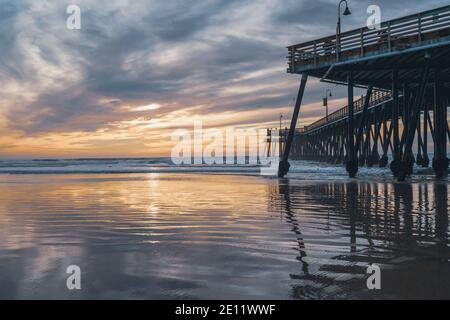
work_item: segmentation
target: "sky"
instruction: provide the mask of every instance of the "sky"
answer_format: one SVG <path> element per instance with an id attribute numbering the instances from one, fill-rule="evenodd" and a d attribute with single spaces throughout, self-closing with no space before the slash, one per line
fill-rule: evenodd
<path id="1" fill-rule="evenodd" d="M 169 156 L 174 143 L 170 137 L 175 129 L 192 130 L 194 121 L 201 120 L 204 128 L 258 128 L 277 127 L 282 113 L 284 127 L 288 125 L 299 83 L 299 76 L 286 73 L 286 46 L 333 34 L 335 30 L 338 0 L 163 0 L 86 0 L 82 1 L 0 0 L 0 158 L 118 157 Z M 371 4 L 380 5 L 383 21 L 448 4 L 448 0 L 379 0 L 348 0 L 352 15 L 343 19 L 343 31 L 364 26 L 367 18 L 366 8 Z M 315 79 L 309 79 L 298 126 L 306 125 L 325 115 L 321 99 L 328 87 L 333 93 L 329 111 L 345 106 L 345 88 L 322 83 Z M 81 30 L 71 30 L 66 27 L 68 5 L 78 5 L 81 10 Z"/>

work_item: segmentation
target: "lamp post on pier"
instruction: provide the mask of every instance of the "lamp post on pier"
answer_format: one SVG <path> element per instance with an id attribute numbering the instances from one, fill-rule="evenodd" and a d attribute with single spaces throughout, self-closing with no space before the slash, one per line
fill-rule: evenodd
<path id="1" fill-rule="evenodd" d="M 348 16 L 351 15 L 351 11 L 349 9 L 347 0 L 342 0 L 339 2 L 338 9 L 338 19 L 336 33 L 336 53 L 338 61 L 340 57 L 340 53 L 341 49 L 340 47 L 341 33 L 341 6 L 344 2 L 346 6 L 343 14 L 344 16 Z"/>
<path id="2" fill-rule="evenodd" d="M 325 95 L 325 97 L 323 99 L 323 106 L 326 107 L 326 119 L 328 123 L 329 110 L 328 107 L 328 97 L 332 97 L 332 93 L 330 89 L 327 89 Z"/>

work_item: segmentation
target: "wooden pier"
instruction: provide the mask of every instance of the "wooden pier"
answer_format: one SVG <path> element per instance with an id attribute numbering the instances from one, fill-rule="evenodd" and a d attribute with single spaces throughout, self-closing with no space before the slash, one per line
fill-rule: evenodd
<path id="1" fill-rule="evenodd" d="M 414 163 L 426 167 L 430 164 L 429 154 L 433 153 L 432 165 L 437 176 L 442 178 L 447 172 L 449 164 L 447 151 L 450 135 L 447 118 L 447 109 L 450 105 L 450 5 L 382 23 L 379 29 L 370 29 L 366 27 L 288 47 L 288 73 L 301 75 L 301 82 L 291 124 L 280 163 L 279 176 L 283 177 L 289 170 L 288 158 L 324 161 L 332 163 L 344 163 L 350 176 L 355 177 L 360 165 L 390 166 L 395 177 L 402 181 L 412 174 Z M 331 115 L 299 130 L 295 129 L 307 81 L 310 76 L 318 78 L 323 82 L 347 86 L 348 104 Z M 366 95 L 357 101 L 354 96 L 354 87 L 367 89 Z M 433 151 L 429 150 L 429 132 L 433 145 Z"/>

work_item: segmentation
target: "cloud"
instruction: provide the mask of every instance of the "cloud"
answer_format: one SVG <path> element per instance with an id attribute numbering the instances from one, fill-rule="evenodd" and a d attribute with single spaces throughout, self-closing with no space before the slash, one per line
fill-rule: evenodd
<path id="1" fill-rule="evenodd" d="M 298 85 L 298 77 L 286 74 L 286 46 L 316 37 L 333 34 L 335 25 L 336 1 L 326 0 L 311 1 L 297 0 L 207 0 L 188 2 L 181 0 L 149 1 L 129 1 L 125 0 L 105 1 L 79 0 L 71 2 L 81 7 L 82 30 L 70 30 L 66 28 L 66 2 L 27 0 L 0 0 L 0 44 L 2 51 L 0 58 L 0 115 L 2 130 L 11 132 L 9 144 L 20 143 L 11 136 L 41 139 L 45 136 L 57 137 L 72 133 L 74 137 L 91 133 L 98 137 L 106 131 L 110 139 L 123 134 L 118 129 L 121 123 L 132 131 L 129 125 L 144 119 L 153 123 L 171 128 L 180 123 L 177 118 L 181 114 L 185 117 L 200 115 L 212 119 L 224 119 L 222 125 L 228 125 L 233 121 L 222 114 L 235 114 L 235 124 L 247 124 L 275 123 L 280 110 L 290 110 Z M 391 18 L 444 4 L 448 1 L 435 0 L 421 3 L 364 0 L 350 3 L 353 14 L 344 21 L 345 28 L 360 27 L 365 21 L 367 4 L 380 4 L 384 18 Z M 326 86 L 312 79 L 305 97 L 305 103 L 311 105 L 320 100 Z M 131 138 L 138 139 L 151 135 L 159 137 L 162 133 L 151 127 L 148 132 L 141 132 Z M 321 108 L 306 109 L 308 118 L 323 115 Z M 332 88 L 337 101 L 346 94 L 344 89 Z M 92 142 L 99 148 L 106 148 L 97 142 Z"/>
<path id="2" fill-rule="evenodd" d="M 130 108 L 132 112 L 133 111 L 137 112 L 142 111 L 148 111 L 160 109 L 161 106 L 157 104 L 149 104 L 149 105 L 133 107 Z"/>

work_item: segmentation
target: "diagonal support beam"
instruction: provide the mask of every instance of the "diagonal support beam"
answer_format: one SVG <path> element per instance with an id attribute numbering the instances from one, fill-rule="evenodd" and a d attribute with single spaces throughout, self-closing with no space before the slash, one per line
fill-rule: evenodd
<path id="1" fill-rule="evenodd" d="M 292 145 L 293 140 L 295 133 L 298 117 L 303 98 L 306 85 L 308 78 L 308 74 L 303 72 L 302 76 L 300 86 L 298 93 L 293 115 L 291 121 L 291 123 L 287 139 L 286 140 L 285 146 L 281 161 L 280 160 L 278 172 L 278 177 L 283 178 L 289 171 L 290 165 L 288 161 L 290 152 Z"/>
<path id="2" fill-rule="evenodd" d="M 372 86 L 369 86 L 365 97 L 364 103 L 363 112 L 359 126 L 357 135 L 356 144 L 354 144 L 358 147 L 358 151 L 360 154 L 361 150 L 361 140 L 363 135 L 364 127 L 366 124 L 368 112 L 368 110 L 373 89 Z"/>
<path id="3" fill-rule="evenodd" d="M 346 169 L 350 177 L 353 178 L 355 177 L 358 171 L 358 163 L 357 156 L 355 151 L 354 130 L 354 79 L 353 74 L 350 70 L 348 73 L 347 87 L 348 89 L 348 107 L 347 130 L 347 158 Z"/>
<path id="4" fill-rule="evenodd" d="M 433 141 L 435 141 L 434 127 L 431 121 L 431 117 L 429 116 L 427 117 L 428 123 L 428 124 L 430 131 Z"/>

